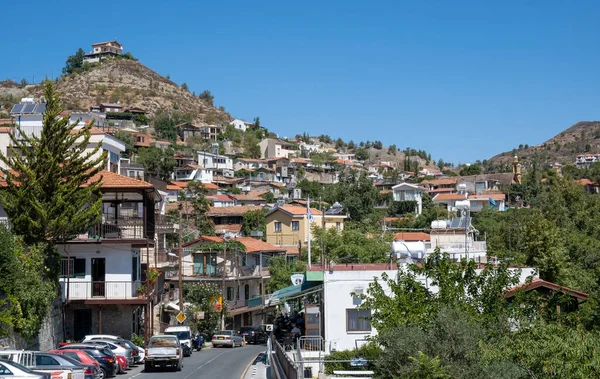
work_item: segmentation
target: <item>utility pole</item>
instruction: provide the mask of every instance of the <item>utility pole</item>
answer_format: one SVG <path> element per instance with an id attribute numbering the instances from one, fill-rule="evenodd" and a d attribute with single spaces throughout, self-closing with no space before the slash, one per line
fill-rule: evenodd
<path id="1" fill-rule="evenodd" d="M 183 262 L 182 234 L 182 213 L 183 205 L 181 202 L 178 207 L 179 213 L 179 266 L 178 273 L 179 279 L 179 307 L 180 312 L 183 312 L 183 272 L 182 268 Z"/>

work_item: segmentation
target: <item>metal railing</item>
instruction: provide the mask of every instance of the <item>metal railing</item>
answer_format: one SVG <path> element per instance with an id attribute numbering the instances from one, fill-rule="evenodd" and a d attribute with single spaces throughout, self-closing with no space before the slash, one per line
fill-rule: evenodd
<path id="1" fill-rule="evenodd" d="M 63 278 L 61 281 L 62 299 L 67 301 L 67 294 L 69 300 L 105 299 L 131 299 L 146 296 L 147 291 L 143 291 L 138 294 L 138 289 L 144 284 L 140 281 L 80 281 L 76 279 L 70 279 L 68 285 L 68 292 L 67 289 L 67 279 Z"/>
<path id="2" fill-rule="evenodd" d="M 143 217 L 136 216 L 126 217 L 128 216 L 114 217 L 103 215 L 103 221 L 92 227 L 88 233 L 88 238 L 93 239 L 97 239 L 101 238 L 106 239 L 145 239 L 145 234 L 144 221 Z"/>
<path id="3" fill-rule="evenodd" d="M 287 354 L 284 348 L 274 339 L 275 355 L 282 369 L 286 379 L 297 379 L 302 377 L 298 372 L 299 368 L 290 358 Z"/>
<path id="4" fill-rule="evenodd" d="M 300 350 L 307 351 L 325 351 L 325 340 L 320 336 L 300 336 L 297 341 L 297 345 Z"/>

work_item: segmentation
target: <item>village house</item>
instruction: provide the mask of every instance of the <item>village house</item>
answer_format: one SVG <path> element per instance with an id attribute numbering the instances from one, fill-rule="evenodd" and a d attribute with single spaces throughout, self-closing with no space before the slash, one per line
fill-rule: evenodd
<path id="1" fill-rule="evenodd" d="M 253 124 L 249 122 L 239 119 L 235 119 L 229 124 L 235 127 L 235 129 L 240 130 L 244 132 L 249 128 L 253 126 Z"/>
<path id="2" fill-rule="evenodd" d="M 267 138 L 262 140 L 259 144 L 261 153 L 261 159 L 272 158 L 279 158 L 283 157 L 288 158 L 292 155 L 296 153 L 296 151 L 288 149 L 294 146 L 284 141 L 274 139 L 270 138 Z"/>
<path id="3" fill-rule="evenodd" d="M 244 170 L 249 171 L 255 170 L 259 168 L 263 167 L 267 165 L 266 161 L 261 159 L 241 158 L 235 158 L 233 161 L 233 167 L 234 171 Z"/>
<path id="4" fill-rule="evenodd" d="M 462 191 L 458 193 L 439 193 L 433 197 L 432 201 L 436 204 L 446 207 L 449 214 L 456 213 L 457 209 L 457 202 L 469 201 L 469 210 L 472 212 L 479 212 L 485 208 L 490 207 L 499 211 L 506 211 L 506 195 L 499 192 L 491 192 L 479 194 L 469 194 Z"/>
<path id="5" fill-rule="evenodd" d="M 428 180 L 423 180 L 420 184 L 426 188 L 428 193 L 433 196 L 438 193 L 453 193 L 457 191 L 456 187 L 459 177 L 447 177 L 445 178 L 439 178 Z"/>
<path id="6" fill-rule="evenodd" d="M 224 300 L 227 310 L 226 328 L 238 330 L 244 326 L 260 325 L 266 322 L 266 312 L 264 304 L 265 290 L 265 284 L 270 277 L 268 267 L 270 258 L 285 253 L 285 250 L 259 240 L 249 237 L 232 237 L 228 236 L 227 240 L 220 237 L 203 236 L 195 240 L 184 244 L 184 255 L 182 269 L 183 275 L 182 279 L 186 283 L 213 283 L 224 286 Z M 173 281 L 177 281 L 176 272 L 168 278 Z"/>
<path id="7" fill-rule="evenodd" d="M 225 155 L 216 154 L 203 151 L 199 151 L 197 159 L 198 164 L 208 170 L 212 171 L 214 176 L 234 177 L 234 172 L 233 159 Z"/>
<path id="8" fill-rule="evenodd" d="M 234 206 L 236 205 L 236 201 L 231 197 L 230 196 L 221 194 L 222 195 L 218 195 L 206 196 L 206 199 L 210 202 L 211 206 L 218 207 L 227 207 Z"/>
<path id="9" fill-rule="evenodd" d="M 305 245 L 308 241 L 308 227 L 309 223 L 328 229 L 333 227 L 338 231 L 342 231 L 344 227 L 344 222 L 347 217 L 341 208 L 333 207 L 324 213 L 316 208 L 311 208 L 311 217 L 309 217 L 307 207 L 291 205 L 282 205 L 271 209 L 266 215 L 266 232 L 267 242 L 277 246 L 292 246 Z"/>
<path id="10" fill-rule="evenodd" d="M 229 196 L 234 199 L 236 205 L 248 205 L 263 206 L 267 203 L 265 199 L 261 196 L 264 192 L 257 192 L 253 191 L 246 194 L 230 194 Z"/>
<path id="11" fill-rule="evenodd" d="M 113 41 L 100 42 L 92 44 L 92 51 L 84 55 L 84 62 L 94 63 L 99 62 L 103 59 L 108 58 L 121 56 L 123 53 L 123 47 L 120 43 L 115 40 L 111 40 Z"/>
<path id="12" fill-rule="evenodd" d="M 415 213 L 419 216 L 422 212 L 422 196 L 425 191 L 424 187 L 414 184 L 405 182 L 396 185 L 392 187 L 393 200 L 397 202 L 404 201 L 415 201 Z"/>
<path id="13" fill-rule="evenodd" d="M 244 214 L 251 211 L 256 211 L 264 209 L 263 207 L 250 205 L 248 206 L 228 206 L 218 207 L 214 206 L 210 208 L 207 214 L 215 226 L 215 231 L 217 235 L 223 235 L 227 233 L 230 233 L 234 235 L 241 236 L 242 227 Z"/>

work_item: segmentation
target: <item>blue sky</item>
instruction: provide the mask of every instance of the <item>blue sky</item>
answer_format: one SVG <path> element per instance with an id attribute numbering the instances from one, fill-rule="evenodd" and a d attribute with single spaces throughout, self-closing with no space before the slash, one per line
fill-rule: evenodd
<path id="1" fill-rule="evenodd" d="M 209 88 L 217 105 L 223 105 L 233 116 L 250 120 L 259 115 L 263 125 L 285 137 L 306 131 L 312 135 L 324 134 L 353 141 L 369 140 L 426 150 L 436 159 L 464 163 L 484 159 L 526 143 L 532 145 L 542 142 L 580 120 L 599 120 L 599 90 L 600 2 L 594 1 L 388 1 L 225 1 L 143 1 L 97 2 L 29 0 L 26 5 L 13 1 L 3 5 L 4 17 L 0 27 L 3 57 L 0 61 L 0 78 L 19 80 L 59 75 L 67 56 L 80 47 L 89 52 L 91 42 L 116 38 L 147 66 L 179 83 L 185 82 L 197 93 Z"/>

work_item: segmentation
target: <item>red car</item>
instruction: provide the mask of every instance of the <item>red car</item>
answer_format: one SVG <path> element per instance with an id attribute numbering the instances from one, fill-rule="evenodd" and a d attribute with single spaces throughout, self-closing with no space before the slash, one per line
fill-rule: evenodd
<path id="1" fill-rule="evenodd" d="M 73 359 L 86 365 L 94 365 L 96 368 L 96 372 L 102 372 L 99 362 L 83 350 L 71 349 L 64 349 L 62 350 L 52 350 L 48 352 L 51 353 L 64 355 Z"/>
<path id="2" fill-rule="evenodd" d="M 129 368 L 127 360 L 125 357 L 120 355 L 116 355 L 116 358 L 119 365 L 119 369 L 118 373 L 125 373 Z"/>

